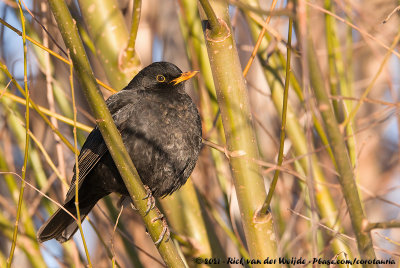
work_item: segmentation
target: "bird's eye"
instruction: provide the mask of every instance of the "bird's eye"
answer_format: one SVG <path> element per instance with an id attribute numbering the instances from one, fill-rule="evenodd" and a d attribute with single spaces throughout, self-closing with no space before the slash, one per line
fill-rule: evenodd
<path id="1" fill-rule="evenodd" d="M 165 82 L 166 79 L 165 78 L 163 75 L 157 75 L 156 78 L 158 82 Z"/>

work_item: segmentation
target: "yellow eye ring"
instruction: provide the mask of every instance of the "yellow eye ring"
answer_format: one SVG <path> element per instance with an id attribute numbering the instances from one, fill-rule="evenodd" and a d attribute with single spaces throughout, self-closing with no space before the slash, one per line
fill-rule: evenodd
<path id="1" fill-rule="evenodd" d="M 163 75 L 157 75 L 156 78 L 157 81 L 160 82 L 165 82 L 166 79 L 165 78 Z"/>

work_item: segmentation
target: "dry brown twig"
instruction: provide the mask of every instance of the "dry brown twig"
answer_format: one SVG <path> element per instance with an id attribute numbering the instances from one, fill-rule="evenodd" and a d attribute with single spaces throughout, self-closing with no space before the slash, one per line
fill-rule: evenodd
<path id="1" fill-rule="evenodd" d="M 400 5 L 398 6 L 384 19 L 382 23 L 383 24 L 387 23 L 394 14 L 395 13 L 399 11 L 400 11 Z"/>

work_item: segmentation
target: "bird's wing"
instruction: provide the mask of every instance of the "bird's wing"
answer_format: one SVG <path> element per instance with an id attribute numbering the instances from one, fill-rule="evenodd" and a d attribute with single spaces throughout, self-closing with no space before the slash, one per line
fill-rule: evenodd
<path id="1" fill-rule="evenodd" d="M 96 165 L 104 154 L 107 152 L 107 147 L 97 126 L 89 135 L 86 140 L 82 148 L 78 158 L 79 176 L 78 184 L 78 188 L 80 188 L 85 178 L 89 173 Z M 74 166 L 74 175 L 71 182 L 71 186 L 66 196 L 65 202 L 69 201 L 75 196 L 76 178 L 76 166 Z"/>
<path id="2" fill-rule="evenodd" d="M 142 93 L 137 91 L 131 90 L 122 90 L 117 93 L 112 95 L 106 100 L 106 104 L 111 114 L 113 115 L 119 111 L 121 109 L 127 105 L 133 103 L 137 100 L 137 95 Z"/>
<path id="3" fill-rule="evenodd" d="M 104 141 L 100 131 L 96 125 L 96 128 L 90 133 L 85 142 L 81 150 L 80 154 L 78 158 L 79 176 L 78 185 L 78 189 L 80 188 L 85 178 L 89 173 L 96 165 L 100 160 L 108 151 L 107 147 Z M 128 104 L 126 101 L 127 98 L 116 98 L 117 94 L 122 95 L 122 90 L 121 92 L 111 96 L 106 102 L 106 103 L 112 114 L 113 119 L 119 131 L 123 131 L 124 126 L 124 122 L 128 119 L 131 113 L 132 109 L 132 103 Z M 70 188 L 67 193 L 65 201 L 66 202 L 70 201 L 75 196 L 76 188 L 76 168 L 74 165 L 74 175 L 72 179 Z"/>

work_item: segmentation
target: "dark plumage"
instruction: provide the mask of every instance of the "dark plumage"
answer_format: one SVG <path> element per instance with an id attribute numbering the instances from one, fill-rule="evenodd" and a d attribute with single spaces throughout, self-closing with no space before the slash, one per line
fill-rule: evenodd
<path id="1" fill-rule="evenodd" d="M 156 62 L 145 68 L 136 75 L 126 88 L 108 98 L 106 103 L 116 125 L 121 134 L 123 141 L 144 184 L 148 186 L 154 197 L 162 197 L 172 193 L 182 186 L 187 180 L 194 168 L 200 151 L 202 134 L 200 117 L 195 105 L 184 89 L 184 81 L 194 76 L 195 72 L 182 73 L 180 69 L 173 64 L 166 62 Z M 79 203 L 81 219 L 85 217 L 99 200 L 113 192 L 128 195 L 126 188 L 97 126 L 89 135 L 81 150 L 78 161 L 79 169 Z M 43 225 L 38 232 L 38 240 L 42 242 L 55 238 L 60 242 L 64 242 L 70 239 L 77 230 L 77 225 L 73 218 L 62 209 L 58 209 Z M 75 174 L 63 205 L 63 207 L 76 216 L 75 202 Z"/>

